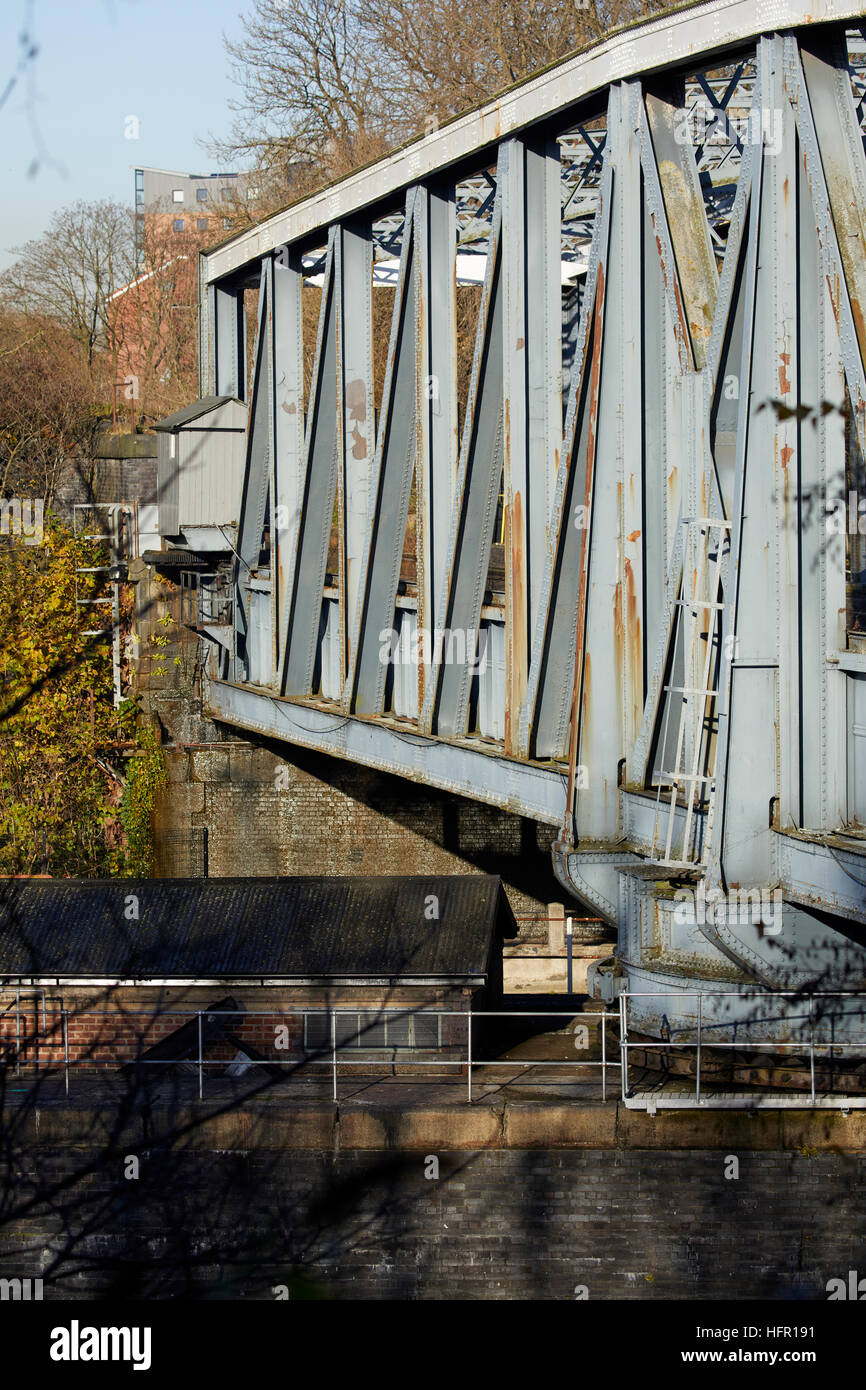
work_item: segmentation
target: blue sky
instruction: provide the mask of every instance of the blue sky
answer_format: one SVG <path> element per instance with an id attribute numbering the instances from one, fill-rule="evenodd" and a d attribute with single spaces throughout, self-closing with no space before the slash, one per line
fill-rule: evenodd
<path id="1" fill-rule="evenodd" d="M 0 113 L 0 270 L 11 262 L 10 248 L 43 234 L 54 211 L 79 199 L 133 202 L 134 167 L 149 166 L 199 173 L 216 167 L 198 142 L 211 135 L 227 136 L 232 121 L 227 102 L 234 93 L 221 35 L 240 36 L 240 13 L 249 8 L 245 0 L 0 0 L 0 94 L 16 69 L 21 50 L 19 35 L 28 26 L 40 49 L 33 65 L 17 80 Z M 139 139 L 125 139 L 128 115 L 139 118 Z"/>

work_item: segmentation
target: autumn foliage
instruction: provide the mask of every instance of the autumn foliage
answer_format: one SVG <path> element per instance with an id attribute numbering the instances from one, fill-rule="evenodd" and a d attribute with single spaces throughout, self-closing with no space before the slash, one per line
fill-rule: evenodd
<path id="1" fill-rule="evenodd" d="M 123 745 L 133 737 L 136 709 L 129 701 L 120 711 L 114 709 L 111 648 L 104 640 L 85 637 L 85 630 L 94 626 L 93 609 L 76 603 L 74 542 L 70 532 L 50 520 L 45 527 L 42 546 L 27 545 L 19 538 L 0 539 L 0 742 L 0 874 L 111 875 L 124 872 L 126 849 L 119 809 L 124 779 Z M 98 545 L 78 542 L 78 564 L 103 564 Z M 98 592 L 98 575 L 79 578 L 79 597 L 91 597 Z"/>

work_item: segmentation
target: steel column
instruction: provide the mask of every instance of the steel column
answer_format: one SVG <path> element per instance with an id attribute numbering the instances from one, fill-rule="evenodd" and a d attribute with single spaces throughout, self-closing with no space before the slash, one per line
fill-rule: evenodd
<path id="1" fill-rule="evenodd" d="M 337 461 L 342 449 L 342 416 L 338 411 L 336 291 L 335 286 L 335 250 L 337 233 L 334 229 L 329 235 L 304 450 L 304 488 L 290 609 L 283 644 L 282 694 L 301 696 L 311 694 L 322 611 L 322 600 L 337 482 Z"/>
<path id="2" fill-rule="evenodd" d="M 459 452 L 457 402 L 456 244 L 458 240 L 454 189 L 443 183 L 417 189 L 414 219 L 415 257 L 415 317 L 418 354 L 417 381 L 418 455 L 417 463 L 418 631 L 433 631 L 447 576 L 449 532 Z M 422 673 L 424 690 L 432 661 L 432 641 L 423 654 Z"/>
<path id="3" fill-rule="evenodd" d="M 537 145 L 512 139 L 503 145 L 500 171 L 502 194 L 503 396 L 503 431 L 507 672 L 505 699 L 505 750 L 519 752 L 518 728 L 525 696 L 543 577 L 551 541 L 551 514 L 561 447 L 561 250 L 558 146 L 552 143 Z"/>

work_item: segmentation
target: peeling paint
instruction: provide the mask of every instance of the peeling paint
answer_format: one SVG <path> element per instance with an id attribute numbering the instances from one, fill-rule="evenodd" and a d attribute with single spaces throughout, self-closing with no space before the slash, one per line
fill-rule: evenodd
<path id="1" fill-rule="evenodd" d="M 346 383 L 346 407 L 349 419 L 361 422 L 365 422 L 367 418 L 367 393 L 365 380 L 358 378 L 354 378 Z"/>
<path id="2" fill-rule="evenodd" d="M 792 389 L 790 378 L 788 375 L 788 369 L 790 365 L 790 354 L 785 352 L 780 353 L 779 378 L 779 389 L 782 396 L 789 394 Z"/>

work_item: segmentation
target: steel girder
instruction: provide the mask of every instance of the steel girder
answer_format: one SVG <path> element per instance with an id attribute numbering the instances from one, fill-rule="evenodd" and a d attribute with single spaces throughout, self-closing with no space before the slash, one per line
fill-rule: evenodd
<path id="1" fill-rule="evenodd" d="M 237 656 L 233 683 L 212 680 L 209 701 L 214 716 L 561 824 L 563 880 L 619 917 L 621 961 L 669 980 L 721 969 L 776 985 L 830 967 L 840 932 L 811 911 L 844 912 L 863 819 L 857 733 L 866 660 L 857 630 L 846 630 L 846 560 L 827 545 L 823 500 L 845 489 L 866 449 L 866 162 L 843 26 L 806 23 L 796 2 L 777 6 L 762 34 L 750 8 L 706 4 L 643 26 L 611 40 L 500 101 L 496 136 L 486 110 L 236 238 L 207 258 L 206 342 L 218 385 L 236 379 L 242 348 L 235 289 L 259 271 L 259 320 L 236 575 Z M 679 932 L 664 901 L 678 875 L 722 893 L 740 884 L 788 887 L 787 956 L 769 939 L 725 922 Z M 466 226 L 485 256 L 466 402 L 459 399 L 455 265 Z M 400 249 L 380 402 L 373 401 L 371 285 L 384 224 L 390 257 Z M 308 400 L 304 401 L 301 314 L 310 238 L 326 234 L 317 346 Z M 270 677 L 251 685 L 247 665 L 249 577 L 271 582 Z M 820 842 L 847 826 L 846 857 L 822 856 L 813 894 L 785 836 Z M 489 191 L 471 225 L 458 217 L 456 183 L 473 148 Z M 695 142 L 687 124 L 700 90 L 724 127 L 721 147 Z M 397 700 L 394 646 L 414 642 L 412 678 Z M 502 728 L 491 736 L 478 712 L 484 699 L 502 702 Z M 576 134 L 592 129 L 591 151 L 574 176 Z M 587 243 L 574 241 L 575 193 Z M 826 4 L 818 18 L 845 19 L 848 9 Z M 573 290 L 574 245 L 587 260 Z M 863 964 L 845 947 L 846 970 Z"/>

